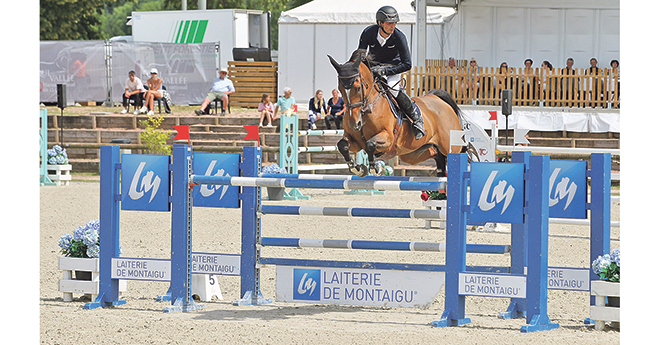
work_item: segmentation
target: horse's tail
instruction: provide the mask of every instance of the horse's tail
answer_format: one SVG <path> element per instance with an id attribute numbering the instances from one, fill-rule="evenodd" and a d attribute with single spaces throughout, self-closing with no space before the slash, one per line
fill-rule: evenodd
<path id="1" fill-rule="evenodd" d="M 430 90 L 429 94 L 432 94 L 438 97 L 448 104 L 451 107 L 462 124 L 462 113 L 456 102 L 448 92 L 444 90 L 440 89 L 435 89 L 431 91 Z"/>

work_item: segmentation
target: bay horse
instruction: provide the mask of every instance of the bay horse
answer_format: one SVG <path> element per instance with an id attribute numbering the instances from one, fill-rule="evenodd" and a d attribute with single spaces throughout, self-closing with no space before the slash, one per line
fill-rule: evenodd
<path id="1" fill-rule="evenodd" d="M 432 90 L 425 96 L 412 98 L 422 112 L 426 134 L 421 140 L 416 140 L 409 121 L 403 121 L 399 126 L 386 97 L 387 83 L 376 81 L 367 63 L 372 63 L 364 57 L 365 50 L 357 50 L 348 62 L 339 65 L 329 54 L 330 62 L 338 73 L 339 89 L 347 105 L 343 120 L 344 134 L 342 138 L 337 144 L 338 149 L 344 158 L 351 173 L 360 176 L 365 176 L 369 173 L 380 177 L 384 172 L 381 166 L 375 164 L 375 157 L 385 160 L 398 156 L 403 162 L 414 165 L 431 158 L 436 162 L 436 176 L 441 177 L 446 176 L 446 157 L 449 152 L 461 152 L 463 146 L 450 146 L 450 130 L 462 130 L 460 109 L 449 93 L 443 90 Z M 357 166 L 350 154 L 358 152 L 363 149 L 368 155 L 369 169 L 361 164 Z"/>

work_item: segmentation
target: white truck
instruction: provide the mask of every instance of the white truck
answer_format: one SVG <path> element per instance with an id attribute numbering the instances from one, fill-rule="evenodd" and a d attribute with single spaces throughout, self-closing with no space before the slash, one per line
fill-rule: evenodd
<path id="1" fill-rule="evenodd" d="M 219 9 L 217 10 L 160 11 L 133 12 L 126 25 L 132 25 L 132 42 L 188 43 L 218 43 L 219 68 L 226 67 L 228 61 L 233 61 L 232 48 L 269 48 L 269 13 L 264 13 L 260 10 L 232 9 Z"/>

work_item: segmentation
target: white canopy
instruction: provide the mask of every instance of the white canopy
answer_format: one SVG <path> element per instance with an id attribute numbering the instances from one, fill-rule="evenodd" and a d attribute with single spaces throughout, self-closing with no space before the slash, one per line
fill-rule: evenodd
<path id="1" fill-rule="evenodd" d="M 414 24 L 416 19 L 416 15 L 411 5 L 411 0 L 388 0 L 386 3 L 381 0 L 316 0 L 285 12 L 281 13 L 278 23 L 285 23 L 289 24 L 300 23 L 321 23 L 344 24 L 368 24 L 375 23 L 375 15 L 378 9 L 385 5 L 393 6 L 399 14 L 400 24 Z M 443 7 L 427 7 L 427 24 L 437 24 L 442 23 L 445 17 L 450 16 L 456 12 L 453 8 Z"/>

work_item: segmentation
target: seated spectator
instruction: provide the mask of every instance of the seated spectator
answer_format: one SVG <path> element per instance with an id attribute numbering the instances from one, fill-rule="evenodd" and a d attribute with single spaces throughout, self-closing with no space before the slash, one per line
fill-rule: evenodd
<path id="1" fill-rule="evenodd" d="M 309 102 L 309 109 L 307 114 L 308 118 L 308 123 L 309 129 L 314 129 L 312 130 L 318 129 L 314 121 L 319 120 L 322 118 L 322 113 L 326 113 L 326 104 L 323 98 L 323 94 L 322 90 L 317 90 L 314 97 L 311 98 Z"/>
<path id="2" fill-rule="evenodd" d="M 290 87 L 285 87 L 283 91 L 284 91 L 284 95 L 280 97 L 277 101 L 274 114 L 274 119 L 278 119 L 278 111 L 287 116 L 293 115 L 296 102 L 294 97 L 292 97 L 292 91 Z"/>
<path id="3" fill-rule="evenodd" d="M 149 110 L 147 115 L 154 115 L 153 109 L 154 105 L 154 98 L 162 98 L 162 84 L 163 80 L 158 76 L 158 72 L 156 68 L 152 68 L 150 72 L 151 78 L 147 80 L 148 89 L 144 95 L 145 99 L 145 104 L 140 111 L 143 113 Z"/>
<path id="4" fill-rule="evenodd" d="M 133 100 L 136 108 L 134 114 L 137 115 L 140 113 L 140 109 L 143 103 L 143 92 L 145 92 L 143 84 L 140 78 L 136 77 L 134 71 L 130 71 L 128 75 L 129 75 L 125 83 L 125 91 L 122 97 L 123 109 L 120 114 L 124 114 L 128 112 L 129 99 Z"/>
<path id="5" fill-rule="evenodd" d="M 274 106 L 270 99 L 269 93 L 263 93 L 261 101 L 258 106 L 258 110 L 260 114 L 260 118 L 259 127 L 263 127 L 264 121 L 266 118 L 268 121 L 267 127 L 273 127 L 272 123 L 274 119 Z"/>
<path id="6" fill-rule="evenodd" d="M 198 115 L 202 115 L 209 104 L 214 101 L 218 100 L 222 100 L 222 109 L 221 116 L 224 116 L 229 102 L 228 96 L 234 93 L 235 89 L 232 81 L 227 77 L 229 71 L 225 68 L 222 68 L 219 72 L 220 77 L 214 79 L 213 84 L 207 96 L 203 102 L 200 109 L 194 111 Z"/>
<path id="7" fill-rule="evenodd" d="M 339 93 L 337 89 L 332 89 L 332 98 L 328 98 L 326 113 L 325 121 L 327 129 L 331 129 L 331 122 L 334 121 L 337 129 L 342 129 L 343 117 L 346 109 L 345 104 L 343 98 L 339 96 Z"/>

